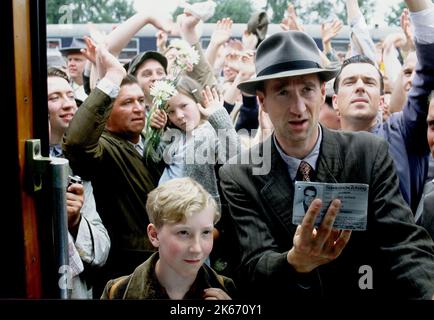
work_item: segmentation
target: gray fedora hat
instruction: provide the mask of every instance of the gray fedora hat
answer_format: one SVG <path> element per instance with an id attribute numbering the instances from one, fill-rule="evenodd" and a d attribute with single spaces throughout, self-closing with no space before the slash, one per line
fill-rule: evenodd
<path id="1" fill-rule="evenodd" d="M 241 90 L 249 94 L 255 95 L 260 83 L 266 80 L 287 77 L 311 74 L 317 73 L 323 81 L 327 81 L 335 77 L 339 69 L 327 69 L 322 66 L 319 50 L 314 40 L 307 34 L 303 32 L 290 30 L 285 32 L 278 32 L 267 38 L 258 46 L 255 65 L 256 69 L 256 78 L 251 79 L 240 83 L 237 87 Z"/>
<path id="2" fill-rule="evenodd" d="M 86 48 L 86 45 L 83 39 L 73 38 L 73 39 L 69 47 L 64 47 L 59 50 L 62 54 L 62 55 L 67 56 L 68 54 L 75 53 L 81 53 L 81 51 L 79 50 Z"/>

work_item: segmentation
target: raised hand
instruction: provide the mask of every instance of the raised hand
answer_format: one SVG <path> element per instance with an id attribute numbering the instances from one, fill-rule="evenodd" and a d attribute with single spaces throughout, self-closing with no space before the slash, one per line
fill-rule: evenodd
<path id="1" fill-rule="evenodd" d="M 321 24 L 321 35 L 323 43 L 328 43 L 332 40 L 331 39 L 335 37 L 342 28 L 343 26 L 342 22 L 338 19 L 335 19 L 331 22 Z"/>
<path id="2" fill-rule="evenodd" d="M 126 76 L 126 71 L 122 65 L 107 49 L 106 44 L 101 44 L 96 47 L 96 65 L 99 75 L 106 77 L 113 83 L 119 85 L 124 77 Z"/>
<path id="3" fill-rule="evenodd" d="M 191 45 L 195 44 L 199 41 L 200 37 L 196 29 L 196 27 L 201 20 L 198 18 L 188 13 L 184 13 L 184 14 L 179 15 L 177 20 L 179 24 L 180 28 L 181 37 Z"/>
<path id="4" fill-rule="evenodd" d="M 214 42 L 217 46 L 221 45 L 230 39 L 232 32 L 232 27 L 233 21 L 229 18 L 223 18 L 217 22 L 216 27 L 211 37 L 210 41 Z"/>
<path id="5" fill-rule="evenodd" d="M 94 64 L 96 63 L 96 44 L 92 39 L 92 38 L 88 36 L 84 36 L 84 41 L 86 45 L 86 48 L 80 50 L 83 55 L 90 61 Z"/>
<path id="6" fill-rule="evenodd" d="M 167 44 L 168 37 L 168 33 L 165 32 L 161 30 L 159 30 L 156 34 L 156 45 L 158 49 L 160 52 L 164 52 L 167 48 L 166 44 Z"/>
<path id="7" fill-rule="evenodd" d="M 258 40 L 257 36 L 255 34 L 251 33 L 247 30 L 246 30 L 243 32 L 242 39 L 243 48 L 247 50 L 255 50 Z"/>
<path id="8" fill-rule="evenodd" d="M 300 31 L 304 31 L 304 26 L 300 23 L 299 23 L 295 8 L 293 4 L 289 4 L 287 8 L 287 17 L 283 19 L 280 25 L 281 27 L 284 31 L 293 30 Z"/>
<path id="9" fill-rule="evenodd" d="M 405 8 L 402 13 L 400 17 L 400 25 L 405 35 L 407 41 L 404 47 L 403 48 L 408 51 L 411 50 L 415 50 L 414 39 L 413 34 L 411 30 L 411 22 L 409 16 L 409 9 Z"/>
<path id="10" fill-rule="evenodd" d="M 173 22 L 169 20 L 169 21 L 162 20 L 153 15 L 150 15 L 145 19 L 147 23 L 152 25 L 156 28 L 167 33 L 171 33 L 173 26 Z"/>
<path id="11" fill-rule="evenodd" d="M 202 91 L 203 101 L 203 106 L 199 103 L 198 106 L 200 112 L 206 119 L 213 113 L 218 109 L 223 107 L 223 98 L 218 92 L 214 86 L 212 89 L 208 86 L 206 86 L 206 88 Z"/>

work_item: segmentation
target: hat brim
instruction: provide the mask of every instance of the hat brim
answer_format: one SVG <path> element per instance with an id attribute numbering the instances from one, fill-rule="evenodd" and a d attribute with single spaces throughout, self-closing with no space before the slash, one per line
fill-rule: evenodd
<path id="1" fill-rule="evenodd" d="M 62 49 L 59 49 L 59 50 L 63 56 L 65 56 L 69 54 L 76 53 L 80 53 L 81 55 L 81 49 L 84 49 L 82 48 L 66 48 Z"/>
<path id="2" fill-rule="evenodd" d="M 167 68 L 168 62 L 166 57 L 162 54 L 158 52 L 152 51 L 147 51 L 139 54 L 135 57 L 129 62 L 124 65 L 124 67 L 127 71 L 129 75 L 130 74 L 135 75 L 142 64 L 147 60 L 152 59 L 157 61 L 162 65 L 165 72 L 167 73 Z"/>
<path id="3" fill-rule="evenodd" d="M 330 69 L 312 68 L 307 69 L 289 71 L 286 71 L 269 75 L 260 76 L 243 82 L 238 85 L 237 88 L 246 93 L 252 95 L 256 95 L 256 91 L 259 86 L 259 84 L 266 80 L 295 76 L 305 75 L 312 74 L 318 74 L 321 79 L 325 81 L 328 81 L 334 78 L 338 74 L 339 69 Z"/>

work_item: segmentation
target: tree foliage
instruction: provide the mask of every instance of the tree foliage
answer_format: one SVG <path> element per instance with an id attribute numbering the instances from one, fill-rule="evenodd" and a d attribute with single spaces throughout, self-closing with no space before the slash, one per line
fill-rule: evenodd
<path id="1" fill-rule="evenodd" d="M 267 0 L 265 7 L 265 10 L 270 10 L 272 14 L 271 19 L 272 23 L 280 23 L 284 16 L 289 3 L 293 3 L 300 21 L 304 24 L 317 24 L 337 17 L 345 23 L 347 22 L 347 14 L 345 4 L 345 0 L 338 0 L 334 1 L 326 0 L 312 0 L 308 2 L 304 0 Z M 362 13 L 369 24 L 374 10 L 375 0 L 359 0 L 359 3 Z"/>
<path id="2" fill-rule="evenodd" d="M 253 0 L 213 0 L 217 3 L 214 16 L 206 22 L 214 23 L 223 18 L 229 17 L 236 23 L 247 23 L 250 17 L 254 11 L 253 4 Z M 177 8 L 173 14 L 173 19 L 176 20 L 176 17 L 183 12 L 183 8 Z M 203 2 L 205 0 L 190 0 L 189 3 Z"/>
<path id="3" fill-rule="evenodd" d="M 131 0 L 47 0 L 47 23 L 55 24 L 62 23 L 85 23 L 89 22 L 98 23 L 117 23 L 121 21 L 124 21 L 136 13 Z"/>
<path id="4" fill-rule="evenodd" d="M 400 18 L 401 14 L 406 6 L 404 2 L 402 2 L 392 7 L 389 13 L 385 18 L 387 24 L 391 26 L 400 26 Z"/>

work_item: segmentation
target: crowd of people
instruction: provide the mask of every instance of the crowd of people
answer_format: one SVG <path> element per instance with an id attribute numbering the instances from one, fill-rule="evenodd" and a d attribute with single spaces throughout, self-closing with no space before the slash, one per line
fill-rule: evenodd
<path id="1" fill-rule="evenodd" d="M 80 299 L 216 299 L 259 298 L 270 299 L 338 297 L 434 299 L 434 56 L 434 6 L 430 0 L 405 0 L 407 7 L 401 15 L 402 33 L 389 35 L 380 43 L 373 43 L 357 0 L 345 0 L 351 32 L 348 53 L 336 53 L 331 42 L 343 25 L 337 20 L 321 25 L 323 51 L 304 30 L 291 4 L 281 26 L 283 31 L 267 35 L 268 14 L 260 12 L 251 17 L 241 40 L 231 38 L 232 19 L 228 17 L 218 22 L 207 48 L 201 48 L 198 24 L 210 16 L 215 7 L 189 5 L 174 23 L 169 23 L 140 11 L 105 36 L 94 30 L 62 50 L 67 66 L 53 65 L 48 68 L 48 98 L 51 156 L 68 158 L 72 173 L 83 178 L 84 184 L 72 184 L 67 191 L 69 258 L 74 277 L 72 297 Z M 326 204 L 315 187 L 305 189 L 303 207 L 304 217 L 300 225 L 292 224 L 295 180 L 332 183 L 361 183 L 369 186 L 366 231 L 337 229 L 332 226 L 342 207 L 342 200 L 337 198 Z M 124 65 L 116 58 L 133 36 L 148 23 L 156 28 L 157 50 L 142 52 Z M 369 266 L 373 273 L 373 286 L 361 286 L 360 267 Z M 326 212 L 318 227 L 315 222 L 322 209 Z"/>

